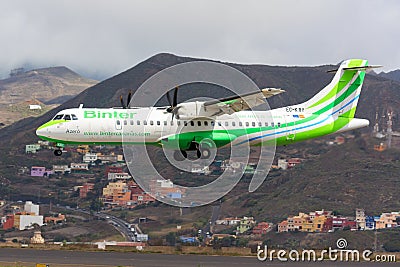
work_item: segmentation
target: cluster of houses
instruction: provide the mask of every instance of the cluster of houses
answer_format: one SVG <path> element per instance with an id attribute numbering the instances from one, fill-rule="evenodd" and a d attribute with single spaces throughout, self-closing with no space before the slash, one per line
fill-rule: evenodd
<path id="1" fill-rule="evenodd" d="M 236 226 L 236 232 L 235 230 L 236 235 L 247 234 L 260 235 L 265 234 L 271 230 L 272 230 L 272 228 L 273 224 L 268 222 L 256 222 L 253 217 L 249 217 L 245 216 L 243 218 L 231 217 L 223 218 L 225 219 L 216 220 L 215 224 L 218 225 L 228 226 L 233 227 L 231 226 Z"/>
<path id="2" fill-rule="evenodd" d="M 66 217 L 62 214 L 58 214 L 54 216 L 45 217 L 39 214 L 39 205 L 35 204 L 30 201 L 26 201 L 23 208 L 17 205 L 11 207 L 12 212 L 1 217 L 1 221 L 2 229 L 6 230 L 14 228 L 14 229 L 23 230 L 32 228 L 35 224 L 42 227 L 44 223 L 61 223 L 66 221 Z"/>
<path id="3" fill-rule="evenodd" d="M 221 240 L 225 238 L 237 239 L 236 238 L 241 235 L 244 236 L 259 236 L 265 234 L 273 229 L 273 224 L 268 222 L 256 222 L 253 217 L 245 216 L 241 218 L 235 217 L 229 217 L 221 219 L 215 221 L 215 226 L 212 226 L 211 231 L 216 228 L 229 228 L 236 227 L 234 234 L 229 234 L 215 233 L 213 234 L 207 233 L 206 238 L 204 241 L 206 245 L 212 245 L 215 240 Z M 199 230 L 199 236 L 179 236 L 180 241 L 183 243 L 199 243 L 199 238 L 202 234 L 202 230 Z"/>
<path id="4" fill-rule="evenodd" d="M 278 224 L 278 232 L 290 232 L 294 231 L 305 232 L 332 232 L 339 229 L 360 230 L 370 230 L 391 228 L 400 226 L 400 212 L 383 213 L 378 216 L 367 216 L 364 209 L 356 209 L 356 217 L 351 217 L 337 216 L 333 215 L 332 211 L 326 211 L 324 210 L 305 213 L 300 212 L 298 215 L 289 217 L 285 220 Z"/>
<path id="5" fill-rule="evenodd" d="M 83 156 L 82 162 L 76 163 L 71 163 L 68 165 L 53 165 L 52 169 L 48 169 L 42 166 L 32 166 L 30 170 L 30 176 L 37 177 L 48 177 L 53 174 L 58 175 L 63 175 L 67 174 L 76 173 L 80 174 L 86 172 L 88 172 L 91 165 L 97 163 L 101 164 L 110 163 L 114 163 L 123 162 L 123 155 L 117 155 L 113 153 L 108 155 L 104 155 L 101 153 L 85 153 Z M 21 168 L 20 173 L 24 173 L 27 171 Z M 128 174 L 127 179 L 131 178 Z M 113 179 L 112 177 L 108 179 Z M 113 178 L 116 179 L 116 177 Z"/>

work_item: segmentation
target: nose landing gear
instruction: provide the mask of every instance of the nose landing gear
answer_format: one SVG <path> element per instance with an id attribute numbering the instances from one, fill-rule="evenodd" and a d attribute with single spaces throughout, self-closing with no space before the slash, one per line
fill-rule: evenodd
<path id="1" fill-rule="evenodd" d="M 62 154 L 62 147 L 63 149 L 65 145 L 62 143 L 55 143 L 54 146 L 55 147 L 54 154 L 56 156 L 61 156 Z"/>

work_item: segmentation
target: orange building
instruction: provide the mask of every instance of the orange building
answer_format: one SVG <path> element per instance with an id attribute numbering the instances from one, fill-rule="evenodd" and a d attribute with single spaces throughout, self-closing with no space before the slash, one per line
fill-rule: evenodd
<path id="1" fill-rule="evenodd" d="M 255 226 L 253 227 L 252 232 L 253 234 L 258 235 L 266 234 L 270 226 L 270 224 L 266 222 L 261 222 L 259 223 Z"/>
<path id="2" fill-rule="evenodd" d="M 286 220 L 278 224 L 278 231 L 279 233 L 284 232 L 288 232 L 288 221 Z"/>
<path id="3" fill-rule="evenodd" d="M 89 192 L 93 190 L 94 186 L 94 184 L 92 183 L 86 183 L 80 188 L 79 193 L 79 197 L 82 198 L 86 198 L 88 193 Z"/>

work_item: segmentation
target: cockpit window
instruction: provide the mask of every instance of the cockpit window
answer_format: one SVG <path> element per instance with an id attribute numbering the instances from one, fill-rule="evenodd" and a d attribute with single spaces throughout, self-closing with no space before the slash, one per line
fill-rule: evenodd
<path id="1" fill-rule="evenodd" d="M 55 116 L 53 120 L 61 120 L 62 119 L 64 115 L 63 114 L 59 114 Z"/>
<path id="2" fill-rule="evenodd" d="M 77 116 L 75 114 L 71 114 L 72 119 L 74 120 L 78 120 Z"/>
<path id="3" fill-rule="evenodd" d="M 67 114 L 64 116 L 64 120 L 71 120 L 71 116 L 68 114 Z"/>

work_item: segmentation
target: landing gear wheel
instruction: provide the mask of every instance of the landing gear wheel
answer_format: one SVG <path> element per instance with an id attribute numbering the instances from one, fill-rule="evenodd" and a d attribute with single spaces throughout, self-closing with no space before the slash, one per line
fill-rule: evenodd
<path id="1" fill-rule="evenodd" d="M 54 150 L 54 155 L 57 156 L 61 156 L 62 154 L 62 150 L 58 149 Z"/>
<path id="2" fill-rule="evenodd" d="M 201 159 L 208 159 L 210 156 L 211 155 L 211 151 L 207 148 L 200 148 L 200 150 L 198 150 L 198 154 L 200 151 Z"/>
<path id="3" fill-rule="evenodd" d="M 187 157 L 187 152 L 183 150 L 175 150 L 173 156 L 176 161 L 182 161 L 186 159 Z"/>

